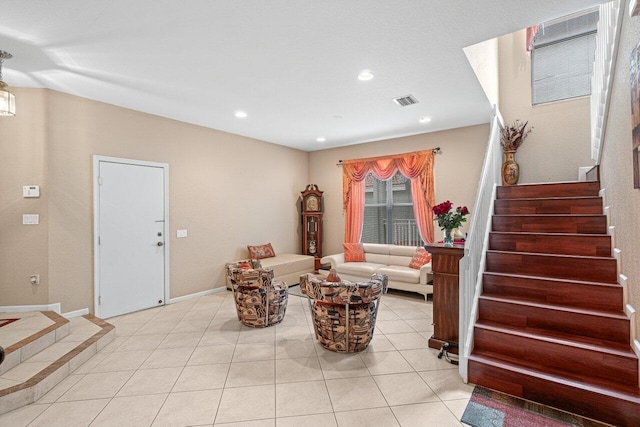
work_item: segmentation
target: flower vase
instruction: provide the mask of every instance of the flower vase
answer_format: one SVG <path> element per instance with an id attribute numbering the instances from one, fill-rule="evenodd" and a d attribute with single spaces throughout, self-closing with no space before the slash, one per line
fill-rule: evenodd
<path id="1" fill-rule="evenodd" d="M 453 229 L 444 228 L 444 242 L 443 246 L 446 247 L 452 247 L 454 246 L 454 242 Z"/>
<path id="2" fill-rule="evenodd" d="M 501 169 L 502 177 L 502 185 L 516 185 L 519 179 L 519 166 L 515 159 L 516 150 L 508 150 L 504 151 L 505 159 Z"/>

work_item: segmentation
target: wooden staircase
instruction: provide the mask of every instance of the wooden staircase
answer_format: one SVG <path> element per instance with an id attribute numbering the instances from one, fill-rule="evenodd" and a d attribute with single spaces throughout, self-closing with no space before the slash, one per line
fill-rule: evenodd
<path id="1" fill-rule="evenodd" d="M 478 320 L 474 332 L 474 348 L 469 360 L 468 370 L 470 382 L 505 393 L 618 426 L 640 426 L 640 393 L 638 357 L 631 348 L 629 319 L 623 310 L 623 291 L 617 280 L 618 273 L 600 197 L 598 182 L 581 182 L 498 187 L 495 209 L 486 257 L 486 270 L 483 276 L 483 293 L 479 298 Z"/>

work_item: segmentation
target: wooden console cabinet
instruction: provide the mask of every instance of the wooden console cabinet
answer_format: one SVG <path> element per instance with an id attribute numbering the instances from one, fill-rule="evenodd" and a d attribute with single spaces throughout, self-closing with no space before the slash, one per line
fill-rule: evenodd
<path id="1" fill-rule="evenodd" d="M 440 349 L 443 343 L 458 343 L 459 331 L 459 261 L 464 255 L 464 245 L 454 245 L 454 247 L 445 247 L 441 244 L 425 245 L 425 249 L 432 254 L 433 290 L 433 310 L 434 332 L 429 341 L 429 348 Z M 458 354 L 458 347 L 450 347 L 448 352 Z"/>

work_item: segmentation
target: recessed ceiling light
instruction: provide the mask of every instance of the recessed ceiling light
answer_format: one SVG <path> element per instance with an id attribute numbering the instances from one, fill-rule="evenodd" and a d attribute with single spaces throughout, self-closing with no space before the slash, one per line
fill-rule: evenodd
<path id="1" fill-rule="evenodd" d="M 361 81 L 368 81 L 373 79 L 374 78 L 374 74 L 372 71 L 368 70 L 364 70 L 359 73 L 358 78 Z"/>
<path id="2" fill-rule="evenodd" d="M 240 118 L 245 118 L 247 117 L 247 113 L 243 111 L 236 111 L 235 113 L 235 117 Z"/>
<path id="3" fill-rule="evenodd" d="M 326 140 L 326 138 L 324 137 L 319 137 L 315 140 L 318 142 L 325 142 Z"/>
<path id="4" fill-rule="evenodd" d="M 431 118 L 429 117 L 421 117 L 419 120 L 420 123 L 427 123 L 431 122 Z"/>

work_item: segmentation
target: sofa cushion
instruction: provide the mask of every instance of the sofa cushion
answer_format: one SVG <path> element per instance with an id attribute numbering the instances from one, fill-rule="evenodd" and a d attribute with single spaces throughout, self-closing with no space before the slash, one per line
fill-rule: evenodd
<path id="1" fill-rule="evenodd" d="M 388 265 L 390 266 L 384 266 L 376 270 L 376 273 L 380 274 L 384 274 L 388 276 L 389 280 L 416 284 L 420 283 L 420 271 L 406 266 Z"/>
<path id="2" fill-rule="evenodd" d="M 390 245 L 389 253 L 392 255 L 407 257 L 412 257 L 416 251 L 417 248 L 414 246 L 402 246 Z"/>
<path id="3" fill-rule="evenodd" d="M 344 252 L 345 256 L 345 262 L 364 262 L 365 258 L 363 246 L 361 243 L 343 243 Z"/>
<path id="4" fill-rule="evenodd" d="M 371 277 L 371 275 L 379 269 L 387 266 L 383 264 L 364 262 L 346 262 L 346 263 L 338 265 L 336 269 L 339 274 L 341 273 L 366 277 Z"/>
<path id="5" fill-rule="evenodd" d="M 247 246 L 249 253 L 249 257 L 253 259 L 262 259 L 276 256 L 275 252 L 272 247 L 271 243 L 266 243 L 268 244 L 253 246 Z"/>
<path id="6" fill-rule="evenodd" d="M 366 262 L 388 265 L 390 264 L 390 259 L 389 255 L 385 254 L 371 253 L 365 252 L 365 258 Z"/>
<path id="7" fill-rule="evenodd" d="M 365 243 L 364 242 L 363 247 L 365 252 L 371 254 L 381 254 L 388 255 L 390 252 L 390 248 L 392 245 L 385 244 Z"/>
<path id="8" fill-rule="evenodd" d="M 410 257 L 393 255 L 389 255 L 387 265 L 409 266 L 411 259 Z"/>
<path id="9" fill-rule="evenodd" d="M 305 270 L 308 271 L 313 271 L 314 267 L 314 258 L 311 256 L 296 254 L 281 254 L 275 257 L 267 258 L 261 260 L 262 266 L 265 268 L 273 268 L 276 277 Z"/>

